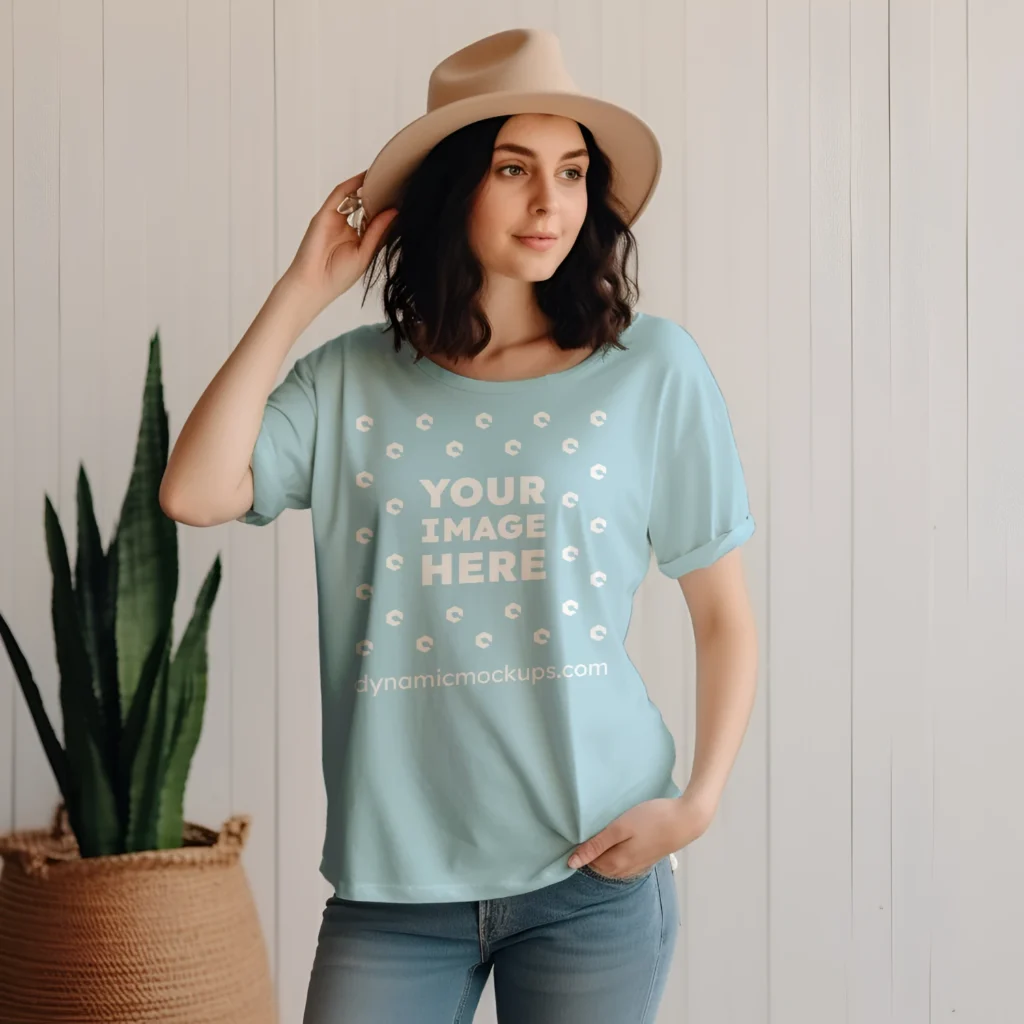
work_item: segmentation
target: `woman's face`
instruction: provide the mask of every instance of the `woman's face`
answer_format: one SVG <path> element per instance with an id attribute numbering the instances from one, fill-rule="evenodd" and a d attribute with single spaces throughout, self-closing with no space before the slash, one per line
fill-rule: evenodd
<path id="1" fill-rule="evenodd" d="M 576 121 L 558 115 L 520 114 L 506 120 L 496 138 L 490 168 L 478 188 L 469 226 L 469 239 L 472 250 L 486 270 L 518 280 L 535 281 L 550 278 L 573 245 L 587 213 L 587 196 L 585 176 L 590 162 L 582 134 Z M 536 234 L 552 234 L 555 239 L 535 248 L 519 239 Z"/>

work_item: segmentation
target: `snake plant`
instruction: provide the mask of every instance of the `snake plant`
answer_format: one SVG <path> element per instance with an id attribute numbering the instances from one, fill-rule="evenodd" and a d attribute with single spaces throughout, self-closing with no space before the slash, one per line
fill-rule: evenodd
<path id="1" fill-rule="evenodd" d="M 202 725 L 207 685 L 207 633 L 221 573 L 219 553 L 200 588 L 191 619 L 172 659 L 173 611 L 178 583 L 177 524 L 160 509 L 159 488 L 168 458 L 168 424 L 163 400 L 159 334 L 151 339 L 134 465 L 112 541 L 103 552 L 87 476 L 80 463 L 77 485 L 77 557 L 73 580 L 61 523 L 47 495 L 44 513 L 46 543 L 53 578 L 52 615 L 64 743 L 58 740 L 27 662 L 6 621 L 0 615 L 0 632 L 58 786 L 82 857 L 90 857 L 182 846 L 184 789 Z"/>

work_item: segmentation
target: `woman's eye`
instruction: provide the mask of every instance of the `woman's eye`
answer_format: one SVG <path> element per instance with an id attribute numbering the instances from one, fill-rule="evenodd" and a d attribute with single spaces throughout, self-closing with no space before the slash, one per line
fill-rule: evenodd
<path id="1" fill-rule="evenodd" d="M 508 170 L 515 170 L 520 171 L 524 169 L 517 165 L 505 165 L 499 168 L 499 173 Z M 578 169 L 574 168 L 565 169 L 571 172 L 577 176 L 570 180 L 579 180 L 584 177 L 583 173 Z M 513 177 L 518 175 L 507 175 Z"/>

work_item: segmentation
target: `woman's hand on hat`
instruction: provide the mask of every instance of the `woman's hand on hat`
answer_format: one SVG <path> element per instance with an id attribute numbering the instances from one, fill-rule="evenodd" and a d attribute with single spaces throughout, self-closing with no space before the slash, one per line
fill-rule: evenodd
<path id="1" fill-rule="evenodd" d="M 386 228 L 397 213 L 397 207 L 381 211 L 366 223 L 362 237 L 348 222 L 346 215 L 338 212 L 338 208 L 347 194 L 354 192 L 361 186 L 367 172 L 363 171 L 335 187 L 312 219 L 286 275 L 297 282 L 302 289 L 313 296 L 313 301 L 323 309 L 352 286 L 364 273 Z"/>

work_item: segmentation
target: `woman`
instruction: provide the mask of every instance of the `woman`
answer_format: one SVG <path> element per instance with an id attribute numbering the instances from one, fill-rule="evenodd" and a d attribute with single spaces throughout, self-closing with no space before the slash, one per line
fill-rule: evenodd
<path id="1" fill-rule="evenodd" d="M 428 114 L 394 137 L 369 170 L 338 185 L 311 222 L 292 264 L 184 424 L 160 490 L 164 510 L 179 522 L 268 524 L 285 508 L 312 509 L 317 568 L 327 825 L 320 869 L 336 891 L 325 907 L 304 1022 L 469 1022 L 492 968 L 501 1020 L 523 1024 L 613 1024 L 655 1020 L 680 926 L 673 856 L 708 826 L 749 713 L 755 644 L 736 551 L 755 529 L 723 395 L 691 335 L 669 320 L 633 311 L 625 263 L 634 243 L 629 228 L 651 197 L 661 161 L 649 129 L 631 115 L 573 90 L 550 32 L 514 31 L 491 36 L 449 57 L 432 74 Z M 704 662 L 726 623 L 745 660 L 733 670 L 746 684 L 709 736 L 706 715 L 687 792 L 674 785 L 674 741 L 624 648 L 634 595 L 649 567 L 652 545 L 661 571 L 682 583 Z M 280 386 L 270 390 L 291 345 L 324 307 L 371 270 L 384 270 L 385 321 L 351 329 L 297 359 Z"/>

